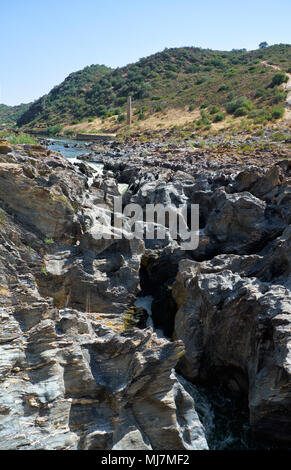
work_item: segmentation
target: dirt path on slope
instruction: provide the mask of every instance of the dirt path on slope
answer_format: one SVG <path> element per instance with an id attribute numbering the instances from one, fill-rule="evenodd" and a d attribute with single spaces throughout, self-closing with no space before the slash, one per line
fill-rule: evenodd
<path id="1" fill-rule="evenodd" d="M 289 77 L 288 82 L 283 84 L 282 87 L 283 88 L 288 91 L 287 92 L 287 97 L 285 103 L 285 111 L 284 118 L 282 118 L 286 121 L 291 121 L 291 74 L 286 72 L 283 72 Z M 264 61 L 261 62 L 261 63 L 276 70 L 282 71 L 282 70 L 279 66 L 270 64 Z"/>

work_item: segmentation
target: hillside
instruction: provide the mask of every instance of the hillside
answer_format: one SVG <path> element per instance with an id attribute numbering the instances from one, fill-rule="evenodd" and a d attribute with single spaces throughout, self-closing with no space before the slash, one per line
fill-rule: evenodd
<path id="1" fill-rule="evenodd" d="M 246 116 L 258 124 L 281 118 L 284 112 L 284 103 L 286 99 L 286 92 L 281 85 L 287 78 L 283 73 L 291 71 L 291 45 L 276 45 L 249 52 L 245 50 L 219 51 L 206 50 L 190 47 L 168 49 L 122 68 L 112 70 L 102 66 L 92 66 L 71 75 L 60 85 L 54 88 L 48 95 L 37 100 L 18 120 L 18 125 L 34 128 L 42 128 L 55 126 L 59 131 L 64 124 L 67 128 L 84 122 L 83 128 L 94 130 L 94 122 L 110 128 L 124 124 L 127 95 L 132 95 L 134 106 L 134 119 L 138 124 L 156 115 L 162 122 L 169 110 L 185 113 L 189 113 L 197 128 L 208 128 L 212 122 L 222 122 L 227 114 L 233 117 Z M 280 66 L 282 72 L 276 71 L 262 62 Z"/>
<path id="2" fill-rule="evenodd" d="M 0 104 L 0 125 L 6 125 L 10 126 L 14 125 L 19 118 L 23 115 L 23 113 L 27 111 L 31 105 L 31 103 L 27 104 L 22 104 L 15 106 L 8 106 L 4 104 Z"/>
<path id="3" fill-rule="evenodd" d="M 87 104 L 85 99 L 87 91 L 105 75 L 109 73 L 111 69 L 103 65 L 92 65 L 86 67 L 82 70 L 71 74 L 59 85 L 53 88 L 48 95 L 45 95 L 34 102 L 18 120 L 18 125 L 31 124 L 41 124 L 39 123 L 53 124 L 83 117 L 86 113 L 87 109 Z"/>

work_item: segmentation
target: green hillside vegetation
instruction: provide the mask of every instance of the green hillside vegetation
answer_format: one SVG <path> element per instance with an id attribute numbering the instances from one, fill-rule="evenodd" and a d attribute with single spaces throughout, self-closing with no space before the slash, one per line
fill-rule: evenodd
<path id="1" fill-rule="evenodd" d="M 34 125 L 37 123 L 45 123 L 50 126 L 63 121 L 69 121 L 73 119 L 77 120 L 86 115 L 87 109 L 87 104 L 85 99 L 87 91 L 104 76 L 112 70 L 104 65 L 92 65 L 86 67 L 82 70 L 71 74 L 59 85 L 53 88 L 49 93 L 34 102 L 18 121 L 18 125 L 30 123 Z"/>
<path id="2" fill-rule="evenodd" d="M 262 60 L 267 62 L 273 65 L 279 66 L 282 70 L 286 72 L 291 73 L 291 46 L 289 45 L 280 44 L 249 52 L 250 56 L 256 59 Z"/>
<path id="3" fill-rule="evenodd" d="M 11 126 L 15 125 L 16 121 L 23 115 L 23 113 L 27 111 L 31 105 L 31 103 L 27 104 L 22 104 L 15 106 L 9 106 L 2 104 L 0 104 L 0 125 L 4 125 Z"/>
<path id="4" fill-rule="evenodd" d="M 286 72 L 291 71 L 291 45 L 276 45 L 254 51 L 236 50 L 223 52 L 190 47 L 168 49 L 122 68 L 111 70 L 103 66 L 92 66 L 71 75 L 60 85 L 56 87 L 46 96 L 36 101 L 23 115 L 18 121 L 19 126 L 25 125 L 34 128 L 59 126 L 63 124 L 76 124 L 85 120 L 93 121 L 97 117 L 105 120 L 114 116 L 118 124 L 125 120 L 125 113 L 127 96 L 132 95 L 136 117 L 142 120 L 155 113 L 159 113 L 172 108 L 185 108 L 191 111 L 195 109 L 201 110 L 201 116 L 196 123 L 197 127 L 209 127 L 212 122 L 224 121 L 226 113 L 236 117 L 245 116 L 257 123 L 264 123 L 270 120 L 278 119 L 283 116 L 286 93 L 280 85 L 287 79 L 285 74 L 261 63 L 263 61 L 279 66 Z"/>

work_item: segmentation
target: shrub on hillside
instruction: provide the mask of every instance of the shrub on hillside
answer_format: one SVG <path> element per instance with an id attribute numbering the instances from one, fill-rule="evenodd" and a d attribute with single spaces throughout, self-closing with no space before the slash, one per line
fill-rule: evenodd
<path id="1" fill-rule="evenodd" d="M 210 114 L 215 114 L 219 112 L 220 111 L 218 106 L 214 105 L 215 106 L 212 106 L 210 110 Z"/>
<path id="2" fill-rule="evenodd" d="M 255 109 L 250 112 L 248 116 L 250 118 L 254 120 L 254 123 L 258 124 L 262 124 L 267 122 L 267 121 L 271 119 L 271 116 L 267 109 L 263 109 L 265 108 L 261 109 Z"/>
<path id="3" fill-rule="evenodd" d="M 74 133 L 75 132 L 69 129 L 67 129 L 66 131 L 65 129 L 64 135 L 68 136 L 72 136 Z"/>
<path id="4" fill-rule="evenodd" d="M 279 142 L 283 142 L 291 143 L 291 134 L 286 134 L 279 132 L 275 132 L 277 133 L 272 134 L 272 140 Z"/>
<path id="5" fill-rule="evenodd" d="M 258 88 L 255 94 L 255 98 L 266 98 L 268 95 L 268 90 L 262 88 Z"/>
<path id="6" fill-rule="evenodd" d="M 198 65 L 192 65 L 188 66 L 185 70 L 185 73 L 190 74 L 198 73 L 200 69 L 200 66 Z"/>
<path id="7" fill-rule="evenodd" d="M 240 117 L 243 116 L 248 115 L 249 111 L 247 107 L 242 106 L 238 108 L 237 108 L 234 113 L 235 118 L 236 117 Z"/>
<path id="8" fill-rule="evenodd" d="M 279 119 L 283 117 L 284 113 L 284 108 L 280 107 L 276 107 L 271 110 L 271 115 L 273 119 Z"/>
<path id="9" fill-rule="evenodd" d="M 216 91 L 220 92 L 227 91 L 229 88 L 229 86 L 225 85 L 223 85 Z"/>
<path id="10" fill-rule="evenodd" d="M 201 114 L 201 118 L 196 121 L 196 125 L 198 128 L 202 127 L 206 128 L 210 128 L 211 124 L 211 122 L 207 113 L 203 108 L 200 112 Z"/>
<path id="11" fill-rule="evenodd" d="M 240 116 L 248 114 L 248 112 L 252 110 L 254 107 L 253 103 L 247 98 L 245 97 L 241 97 L 237 99 L 232 101 L 231 101 L 226 104 L 226 110 L 229 114 L 233 114 L 236 116 Z"/>
<path id="12" fill-rule="evenodd" d="M 277 90 L 274 94 L 272 98 L 272 102 L 273 104 L 277 104 L 281 102 L 284 102 L 286 98 L 286 92 L 285 92 L 281 90 Z"/>
<path id="13" fill-rule="evenodd" d="M 63 125 L 54 125 L 56 126 L 51 126 L 47 127 L 44 131 L 48 136 L 55 136 L 61 134 L 61 133 L 63 129 Z"/>
<path id="14" fill-rule="evenodd" d="M 154 107 L 154 112 L 156 112 L 156 113 L 164 111 L 164 109 L 165 109 L 163 105 L 158 105 Z"/>
<path id="15" fill-rule="evenodd" d="M 218 112 L 213 118 L 213 122 L 220 122 L 224 120 L 225 118 L 225 114 L 222 112 Z"/>
<path id="16" fill-rule="evenodd" d="M 125 114 L 121 114 L 117 117 L 119 118 L 117 119 L 119 123 L 121 123 L 125 121 L 126 119 L 126 118 Z"/>
<path id="17" fill-rule="evenodd" d="M 277 72 L 272 78 L 271 85 L 272 87 L 281 85 L 282 84 L 287 82 L 288 80 L 288 76 L 283 72 Z"/>
<path id="18" fill-rule="evenodd" d="M 210 78 L 205 76 L 198 78 L 196 82 L 197 85 L 199 85 L 207 82 L 210 81 Z"/>

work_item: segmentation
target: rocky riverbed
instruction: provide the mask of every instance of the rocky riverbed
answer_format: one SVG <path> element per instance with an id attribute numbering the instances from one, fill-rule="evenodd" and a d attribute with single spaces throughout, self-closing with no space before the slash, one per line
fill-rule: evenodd
<path id="1" fill-rule="evenodd" d="M 0 145 L 0 310 L 1 317 L 0 358 L 0 449 L 189 449 L 206 449 L 210 446 L 205 422 L 197 412 L 194 393 L 185 385 L 185 379 L 203 386 L 221 386 L 235 399 L 247 402 L 251 430 L 257 438 L 281 446 L 290 446 L 291 436 L 290 334 L 291 330 L 291 164 L 287 149 L 263 147 L 245 150 L 219 142 L 216 148 L 171 143 L 166 139 L 142 144 L 133 141 L 122 144 L 113 142 L 100 149 L 89 145 L 70 161 L 44 145 L 11 147 L 7 142 Z M 184 251 L 179 240 L 173 240 L 169 229 L 165 240 L 100 239 L 101 219 L 109 217 L 107 208 L 113 208 L 113 197 L 121 194 L 120 185 L 124 185 L 123 204 L 135 203 L 145 208 L 146 204 L 200 204 L 200 241 L 198 249 Z M 152 296 L 152 319 L 154 327 L 164 331 L 165 338 L 147 325 L 148 311 L 137 305 L 137 296 Z M 98 171 L 87 162 L 100 164 Z"/>

